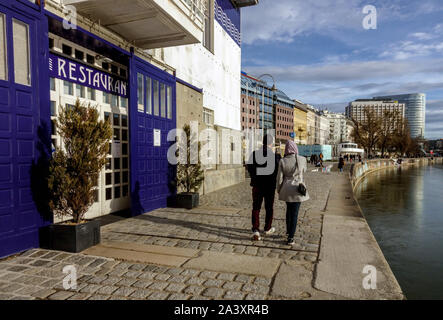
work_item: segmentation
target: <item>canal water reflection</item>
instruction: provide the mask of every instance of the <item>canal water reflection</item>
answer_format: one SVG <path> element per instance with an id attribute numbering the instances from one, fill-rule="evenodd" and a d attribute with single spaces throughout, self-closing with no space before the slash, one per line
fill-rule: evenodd
<path id="1" fill-rule="evenodd" d="M 361 208 L 371 228 L 403 291 L 408 299 L 443 299 L 443 165 L 433 166 L 415 166 L 410 168 L 381 170 L 368 176 L 357 186 L 355 194 Z"/>

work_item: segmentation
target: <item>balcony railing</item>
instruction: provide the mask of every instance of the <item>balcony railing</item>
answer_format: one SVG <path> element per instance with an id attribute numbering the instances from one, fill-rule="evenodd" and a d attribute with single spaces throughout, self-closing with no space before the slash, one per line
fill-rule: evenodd
<path id="1" fill-rule="evenodd" d="M 173 1 L 178 1 L 183 3 L 187 6 L 190 11 L 190 17 L 191 19 L 195 17 L 197 17 L 203 21 L 205 16 L 206 10 L 208 6 L 207 2 L 211 0 L 175 0 Z"/>
<path id="2" fill-rule="evenodd" d="M 69 4 L 75 6 L 78 13 L 96 22 L 102 26 L 111 30 L 121 36 L 126 40 L 143 49 L 150 49 L 182 45 L 199 43 L 203 37 L 204 27 L 208 4 L 210 0 L 90 0 L 53 0 L 56 1 L 62 1 L 65 5 Z"/>

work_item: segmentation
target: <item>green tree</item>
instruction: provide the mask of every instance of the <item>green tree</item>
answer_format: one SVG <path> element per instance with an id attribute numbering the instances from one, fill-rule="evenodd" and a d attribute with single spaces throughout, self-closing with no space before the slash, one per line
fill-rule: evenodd
<path id="1" fill-rule="evenodd" d="M 196 137 L 191 135 L 191 130 L 189 125 L 184 125 L 183 129 L 186 139 L 180 139 L 186 141 L 179 141 L 180 146 L 179 150 L 185 150 L 186 156 L 178 154 L 180 158 L 180 160 L 177 166 L 177 176 L 176 178 L 177 186 L 183 188 L 187 193 L 194 192 L 198 192 L 204 180 L 204 172 L 201 167 L 201 163 L 199 157 L 201 146 L 199 141 L 198 143 Z M 198 151 L 196 155 L 193 156 L 191 152 L 193 144 L 197 144 L 197 147 L 195 151 Z"/>
<path id="2" fill-rule="evenodd" d="M 50 196 L 49 204 L 52 211 L 60 217 L 71 216 L 74 223 L 81 223 L 86 213 L 94 201 L 94 188 L 97 184 L 100 172 L 106 162 L 106 158 L 109 148 L 109 141 L 112 137 L 111 124 L 107 121 L 99 121 L 99 113 L 95 107 L 81 105 L 78 99 L 74 106 L 63 108 L 56 123 L 57 133 L 61 136 L 62 146 L 54 153 L 50 163 L 48 184 Z"/>

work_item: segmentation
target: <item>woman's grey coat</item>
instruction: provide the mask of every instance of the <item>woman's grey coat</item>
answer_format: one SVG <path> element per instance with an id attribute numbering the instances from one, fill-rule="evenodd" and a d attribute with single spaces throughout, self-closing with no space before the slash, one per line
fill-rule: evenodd
<path id="1" fill-rule="evenodd" d="M 308 188 L 304 180 L 303 173 L 307 171 L 307 161 L 305 157 L 297 156 L 298 164 L 298 169 L 296 163 L 296 155 L 292 154 L 284 157 L 280 162 L 278 171 L 277 180 L 277 190 L 279 194 L 279 200 L 287 202 L 303 202 L 309 200 L 309 195 L 307 191 L 306 196 L 301 195 L 298 191 L 298 187 L 301 182 Z"/>

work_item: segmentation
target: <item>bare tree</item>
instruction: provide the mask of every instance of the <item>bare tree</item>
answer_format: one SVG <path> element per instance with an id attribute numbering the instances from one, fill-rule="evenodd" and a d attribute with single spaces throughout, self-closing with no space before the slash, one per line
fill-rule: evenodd
<path id="1" fill-rule="evenodd" d="M 389 150 L 392 146 L 393 142 L 393 137 L 394 133 L 399 125 L 402 125 L 402 118 L 401 113 L 395 110 L 389 111 L 391 110 L 386 110 L 380 118 L 380 124 L 379 139 L 378 146 L 381 152 L 381 157 L 384 158 L 385 151 Z"/>
<path id="2" fill-rule="evenodd" d="M 410 152 L 411 149 L 413 145 L 413 139 L 411 138 L 409 126 L 407 119 L 403 118 L 398 123 L 394 132 L 393 137 L 393 146 L 400 156 L 403 156 Z"/>
<path id="3" fill-rule="evenodd" d="M 380 138 L 381 119 L 375 112 L 375 111 L 368 107 L 365 107 L 363 111 L 364 115 L 363 120 L 359 121 L 354 118 L 351 118 L 353 125 L 353 130 L 351 136 L 357 144 L 361 145 L 366 151 L 368 155 L 371 155 L 379 142 Z"/>

